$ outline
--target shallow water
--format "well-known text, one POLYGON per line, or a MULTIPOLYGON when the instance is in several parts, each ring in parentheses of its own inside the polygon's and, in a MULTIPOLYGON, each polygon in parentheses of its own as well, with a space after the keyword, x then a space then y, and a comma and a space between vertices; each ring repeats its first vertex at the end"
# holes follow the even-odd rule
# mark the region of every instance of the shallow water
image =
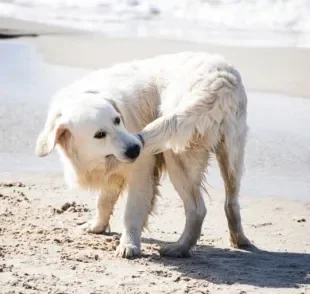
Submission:
MULTIPOLYGON (((260 196, 284 196, 288 198, 299 200, 310 200, 310 134, 309 130, 310 122, 310 99, 265 93, 249 92, 248 118, 249 132, 245 161, 246 171, 243 180, 241 194, 260 196)), ((0 42, 0 138, 0 172, 29 171, 49 171, 62 170, 56 153, 43 159, 36 158, 34 154, 34 147, 36 138, 44 123, 50 98, 53 93, 70 82, 90 71, 85 69, 47 64, 33 46, 21 41, 0 42)), ((208 182, 212 187, 223 188, 216 162, 214 160, 208 174, 208 182)))

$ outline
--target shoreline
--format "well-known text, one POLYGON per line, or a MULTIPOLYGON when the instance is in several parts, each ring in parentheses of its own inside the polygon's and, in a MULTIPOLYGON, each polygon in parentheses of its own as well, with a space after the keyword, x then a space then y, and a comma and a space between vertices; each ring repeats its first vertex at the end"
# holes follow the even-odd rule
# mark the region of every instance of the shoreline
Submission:
POLYGON ((260 48, 213 45, 209 44, 196 44, 188 42, 150 39, 143 38, 139 39, 109 39, 102 35, 88 32, 13 19, 0 17, 1 27, 11 31, 17 31, 20 37, 35 45, 48 63, 95 69, 110 66, 116 63, 128 61, 136 58, 141 59, 151 57, 160 54, 173 53, 183 51, 206 51, 223 55, 233 64, 237 67, 243 77, 246 88, 253 91, 260 91, 310 98, 310 90, 307 77, 310 76, 310 48, 260 48), (22 37, 22 33, 38 35, 33 38, 22 37), (61 44, 61 48, 58 48, 56 44, 61 44), (70 49, 74 47, 74 52, 70 49), (126 52, 122 49, 126 47, 126 52))

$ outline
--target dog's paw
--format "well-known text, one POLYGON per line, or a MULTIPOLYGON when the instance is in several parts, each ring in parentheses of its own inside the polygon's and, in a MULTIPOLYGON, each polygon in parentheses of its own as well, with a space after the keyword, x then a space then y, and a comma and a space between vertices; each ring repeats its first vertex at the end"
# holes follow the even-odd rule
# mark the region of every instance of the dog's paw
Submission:
POLYGON ((191 253, 190 249, 187 248, 189 247, 186 247, 178 243, 174 243, 162 247, 159 251, 160 255, 170 257, 176 257, 180 258, 191 257, 191 253))
POLYGON ((231 247, 239 249, 244 249, 248 248, 252 246, 252 244, 248 238, 243 234, 237 235, 231 233, 230 236, 230 243, 231 247))
POLYGON ((136 246, 132 244, 122 244, 122 243, 117 247, 115 255, 116 257, 127 258, 139 257, 141 254, 141 249, 136 246))
POLYGON ((88 222, 84 224, 81 226, 82 230, 88 233, 99 234, 105 233, 109 233, 110 231, 110 226, 105 224, 103 224, 97 221, 98 220, 94 220, 89 222, 88 222))

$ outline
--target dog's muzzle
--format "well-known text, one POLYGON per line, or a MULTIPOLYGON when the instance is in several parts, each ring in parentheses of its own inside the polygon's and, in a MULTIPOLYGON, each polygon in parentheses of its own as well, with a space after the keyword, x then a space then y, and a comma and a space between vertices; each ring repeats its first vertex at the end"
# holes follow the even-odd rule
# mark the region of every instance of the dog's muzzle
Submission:
POLYGON ((128 146, 124 153, 126 157, 132 160, 134 160, 139 156, 140 152, 140 146, 138 144, 135 144, 128 146))

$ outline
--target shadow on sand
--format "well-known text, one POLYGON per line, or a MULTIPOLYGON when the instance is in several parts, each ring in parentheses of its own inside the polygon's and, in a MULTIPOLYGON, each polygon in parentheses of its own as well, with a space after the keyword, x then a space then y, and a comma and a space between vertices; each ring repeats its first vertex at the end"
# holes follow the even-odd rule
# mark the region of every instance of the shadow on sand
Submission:
MULTIPOLYGON (((310 254, 302 253, 278 252, 270 252, 258 249, 257 247, 253 246, 250 251, 227 249, 222 249, 204 245, 198 245, 193 252, 192 257, 183 259, 161 257, 157 255, 151 255, 151 261, 162 264, 177 271, 183 276, 207 281, 218 284, 245 284, 259 287, 276 288, 298 288, 300 284, 310 285, 310 254)), ((153 239, 147 239, 143 238, 142 243, 165 245, 163 242, 153 239)))

